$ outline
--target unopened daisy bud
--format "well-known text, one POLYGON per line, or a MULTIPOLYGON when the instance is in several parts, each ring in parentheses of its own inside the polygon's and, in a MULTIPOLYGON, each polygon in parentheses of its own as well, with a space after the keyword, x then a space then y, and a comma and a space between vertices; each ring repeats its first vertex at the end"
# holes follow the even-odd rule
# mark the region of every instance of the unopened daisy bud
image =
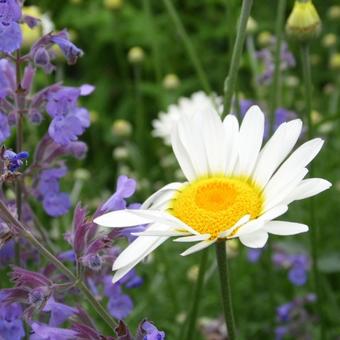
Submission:
POLYGON ((235 239, 230 239, 232 240, 228 240, 227 244, 226 242, 227 250, 227 256, 231 258, 237 256, 238 252, 239 244, 237 240, 235 239))
POLYGON ((268 31, 264 31, 258 34, 257 40, 260 46, 265 47, 263 46, 267 46, 272 42, 273 38, 272 34, 268 31))
POLYGON ((321 21, 317 11, 311 0, 296 0, 292 11, 287 21, 286 27, 286 31, 289 37, 298 41, 303 42, 308 42, 316 38, 319 34, 321 30, 321 21))
POLYGON ((299 78, 294 76, 287 76, 285 79, 285 85, 288 87, 292 88, 296 88, 299 84, 299 78))
POLYGON ((128 61, 133 64, 137 64, 143 62, 144 58, 144 51, 141 47, 135 46, 130 49, 128 53, 128 61))
POLYGON ((253 34, 257 31, 258 27, 258 25, 256 21, 251 17, 250 16, 247 22, 246 29, 247 34, 253 34))
POLYGON ((197 265, 193 265, 195 266, 190 267, 187 273, 187 277, 190 282, 196 282, 198 277, 199 271, 199 267, 197 265))
POLYGON ((335 20, 336 20, 340 19, 340 5, 332 5, 334 6, 330 6, 328 10, 327 15, 330 19, 335 20))
POLYGON ((313 124, 316 124, 320 122, 322 117, 321 118, 321 114, 317 111, 313 110, 311 113, 311 116, 313 124))
POLYGON ((332 33, 329 33, 324 36, 322 40, 322 45, 327 48, 334 47, 336 45, 337 39, 336 35, 332 33))
POLYGON ((106 8, 110 10, 116 10, 121 8, 123 4, 123 0, 104 0, 103 3, 105 8, 106 8))
POLYGON ((122 119, 118 119, 114 121, 112 127, 112 132, 115 136, 120 137, 127 137, 131 135, 132 131, 132 127, 130 122, 126 120, 122 119))
POLYGON ((340 70, 340 53, 336 53, 331 56, 329 64, 330 68, 336 70, 340 70))
POLYGON ((162 83, 164 88, 170 90, 178 88, 178 87, 180 84, 180 80, 176 74, 167 74, 164 78, 162 83))
POLYGON ((118 147, 113 150, 113 158, 118 161, 123 161, 127 160, 129 155, 128 151, 126 147, 118 147))

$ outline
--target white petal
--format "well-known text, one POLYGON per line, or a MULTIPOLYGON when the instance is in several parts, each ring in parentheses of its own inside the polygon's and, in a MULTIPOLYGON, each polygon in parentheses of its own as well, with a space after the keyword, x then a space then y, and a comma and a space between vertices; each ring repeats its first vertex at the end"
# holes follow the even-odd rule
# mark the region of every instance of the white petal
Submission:
POLYGON ((180 255, 185 256, 186 256, 194 253, 206 248, 212 244, 216 242, 216 240, 205 240, 201 242, 200 242, 189 248, 180 255))
POLYGON ((308 226, 303 224, 291 222, 281 221, 269 221, 264 227, 264 229, 268 232, 272 234, 284 236, 289 235, 293 235, 308 231, 308 226))
POLYGON ((248 247, 253 248, 263 248, 265 245, 268 239, 268 233, 262 230, 260 230, 251 234, 247 234, 242 236, 240 236, 240 239, 241 243, 248 247))
POLYGON ((207 110, 204 115, 199 115, 201 118, 201 122, 200 122, 203 140, 208 166, 209 174, 224 173, 224 168, 227 156, 225 150, 223 125, 219 115, 216 111, 212 110, 207 110))
POLYGON ((189 181, 194 180, 197 176, 193 166, 186 148, 184 148, 183 143, 180 138, 179 135, 178 129, 175 127, 172 132, 171 137, 171 142, 173 150, 173 151, 180 166, 185 176, 189 181))
POLYGON ((178 231, 174 229, 175 230, 147 230, 140 232, 131 233, 131 235, 136 236, 167 236, 172 237, 177 236, 190 235, 188 232, 178 231))
POLYGON ((296 143, 298 139, 301 132, 302 126, 302 122, 299 118, 295 120, 281 124, 276 131, 263 148, 260 153, 253 176, 254 181, 264 186, 266 184, 277 168, 284 160, 291 151, 296 143))
POLYGON ((250 175, 252 172, 256 163, 260 149, 262 144, 264 128, 264 115, 258 106, 252 106, 247 112, 243 120, 240 128, 239 139, 239 149, 238 162, 236 166, 236 172, 241 175, 250 175))
POLYGON ((201 241, 209 239, 210 235, 211 234, 204 234, 200 235, 188 236, 178 238, 173 241, 175 242, 194 242, 201 241))
POLYGON ((239 124, 237 118, 233 115, 227 115, 223 122, 225 150, 224 149, 225 154, 226 152, 225 167, 224 171, 227 176, 234 170, 235 164, 237 160, 238 154, 238 146, 239 128, 239 124))
POLYGON ((100 216, 94 219, 94 223, 102 226, 116 228, 129 227, 139 225, 152 223, 154 219, 149 217, 141 216, 137 214, 132 210, 124 209, 126 210, 119 210, 110 212, 100 216))
POLYGON ((279 204, 286 202, 286 199, 291 193, 299 184, 309 171, 305 168, 299 169, 288 174, 286 178, 282 178, 276 182, 269 182, 265 189, 264 193, 265 201, 265 211, 266 211, 279 204))
POLYGON ((138 259, 131 263, 127 266, 123 267, 115 272, 114 276, 113 277, 112 282, 113 284, 120 280, 123 277, 133 268, 141 261, 142 261, 143 257, 139 258, 141 259, 138 259))
MULTIPOLYGON (((133 262, 139 260, 140 261, 150 253, 157 247, 168 239, 168 236, 140 236, 135 240, 126 248, 120 254, 116 260, 113 265, 113 270, 117 270, 126 266, 127 266, 133 262)), ((157 223, 149 227, 150 231, 154 229, 157 230, 168 230, 169 228, 168 226, 164 226, 157 223)))
POLYGON ((173 182, 163 187, 157 191, 145 200, 141 207, 141 209, 147 209, 151 206, 160 201, 163 201, 166 197, 168 198, 170 193, 170 195, 174 195, 185 183, 173 182))
POLYGON ((248 222, 250 218, 250 215, 245 215, 232 227, 227 230, 220 233, 218 238, 223 238, 227 237, 237 228, 248 222))
POLYGON ((311 178, 301 181, 300 183, 291 193, 287 199, 287 203, 291 203, 292 201, 304 199, 318 194, 323 191, 326 190, 332 186, 332 184, 326 180, 319 178, 311 178))

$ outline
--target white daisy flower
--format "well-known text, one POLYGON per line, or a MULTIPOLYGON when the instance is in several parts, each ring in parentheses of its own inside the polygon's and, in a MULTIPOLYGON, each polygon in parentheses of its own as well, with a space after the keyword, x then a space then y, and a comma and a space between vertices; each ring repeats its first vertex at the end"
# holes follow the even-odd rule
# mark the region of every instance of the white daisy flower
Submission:
POLYGON ((222 98, 215 95, 210 96, 203 92, 200 91, 195 93, 189 98, 180 98, 177 105, 170 105, 167 112, 163 112, 159 113, 159 118, 152 121, 153 129, 152 134, 154 137, 158 137, 162 138, 167 145, 171 145, 171 133, 173 128, 177 123, 180 118, 184 115, 189 116, 189 120, 195 113, 203 113, 209 111, 217 111, 222 114, 223 108, 222 106, 223 102, 222 98))
POLYGON ((259 248, 264 246, 268 238, 268 234, 285 235, 292 235, 308 231, 308 225, 275 219, 287 212, 289 203, 318 194, 331 186, 329 182, 320 178, 303 179, 309 171, 305 168, 321 149, 323 142, 319 137, 305 143, 292 152, 301 132, 302 122, 298 119, 280 125, 274 134, 262 148, 264 125, 264 115, 258 106, 252 106, 247 112, 240 126, 235 116, 229 114, 222 122, 218 113, 212 111, 198 112, 191 117, 183 115, 174 128, 171 135, 172 147, 187 181, 183 183, 170 183, 155 193, 145 201, 140 210, 124 210, 111 212, 97 218, 95 222, 103 226, 117 228, 148 224, 147 229, 121 253, 112 266, 116 272, 112 282, 116 282, 148 255, 170 237, 177 236, 176 242, 198 242, 180 255, 188 255, 207 247, 219 240, 238 238, 246 247, 259 248))

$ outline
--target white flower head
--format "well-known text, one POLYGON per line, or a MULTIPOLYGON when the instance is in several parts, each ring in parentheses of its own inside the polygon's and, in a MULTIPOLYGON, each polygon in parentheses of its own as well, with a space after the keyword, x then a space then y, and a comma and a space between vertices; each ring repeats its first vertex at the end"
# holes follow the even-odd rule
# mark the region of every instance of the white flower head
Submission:
POLYGON ((260 248, 267 244, 268 234, 285 235, 292 235, 308 231, 307 225, 275 219, 287 212, 289 203, 315 195, 329 188, 331 184, 326 180, 319 178, 304 179, 308 171, 306 167, 320 151, 324 141, 317 137, 303 144, 292 152, 301 132, 302 123, 299 118, 280 125, 274 134, 263 147, 264 115, 258 106, 252 106, 246 113, 240 126, 235 116, 229 115, 222 121, 218 113, 212 110, 198 111, 193 115, 183 114, 173 128, 171 134, 171 142, 175 155, 187 181, 183 183, 170 183, 155 193, 145 201, 140 210, 124 210, 111 212, 97 218, 95 222, 103 226, 117 228, 148 224, 147 229, 121 253, 112 266, 116 272, 112 282, 116 282, 148 255, 170 237, 177 237, 176 242, 195 242, 195 245, 186 250, 182 255, 187 255, 205 248, 219 240, 227 240, 237 238, 247 247, 260 248))
POLYGON ((218 111, 218 113, 222 113, 223 109, 222 105, 223 101, 222 98, 215 95, 210 96, 203 92, 199 91, 192 94, 190 98, 180 98, 176 105, 170 105, 167 112, 163 112, 159 113, 159 118, 152 121, 153 129, 152 134, 154 137, 158 137, 162 138, 167 145, 171 145, 171 133, 174 127, 182 116, 187 115, 190 120, 193 115, 203 113, 209 111, 218 111))

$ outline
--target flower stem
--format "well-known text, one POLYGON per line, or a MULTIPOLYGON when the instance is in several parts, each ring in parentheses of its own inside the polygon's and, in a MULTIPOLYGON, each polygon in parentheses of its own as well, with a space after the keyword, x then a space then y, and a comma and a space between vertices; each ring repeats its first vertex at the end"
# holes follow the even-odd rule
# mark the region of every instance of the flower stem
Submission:
POLYGON ((239 67, 241 56, 246 34, 246 29, 248 18, 249 18, 253 0, 243 0, 242 5, 240 17, 238 26, 237 31, 235 43, 233 49, 228 75, 225 80, 224 89, 224 108, 223 117, 230 113, 232 103, 232 99, 237 79, 237 75, 239 67))
POLYGON ((279 0, 278 3, 276 19, 275 30, 275 35, 276 41, 275 41, 274 64, 274 71, 272 89, 271 95, 270 112, 270 134, 272 133, 275 121, 275 111, 281 102, 281 71, 280 67, 281 63, 281 50, 283 34, 283 29, 284 19, 287 2, 287 0, 279 0))
POLYGON ((0 214, 1 218, 9 224, 14 226, 20 230, 20 234, 28 240, 40 253, 45 258, 49 261, 62 273, 72 282, 75 282, 77 286, 82 292, 84 294, 88 301, 98 314, 113 331, 115 331, 116 323, 115 321, 102 305, 97 301, 83 281, 77 279, 77 277, 56 257, 45 248, 33 235, 20 221, 13 216, 2 201, 0 201, 0 214))
POLYGON ((206 263, 207 265, 208 252, 207 250, 203 250, 201 256, 199 271, 198 276, 195 288, 194 297, 189 317, 187 324, 187 328, 186 339, 189 340, 193 339, 195 334, 195 330, 197 317, 199 309, 199 304, 202 290, 204 282, 206 263))
POLYGON ((205 92, 210 93, 211 91, 211 87, 208 80, 196 51, 190 39, 174 6, 171 0, 163 0, 164 5, 176 28, 179 36, 181 38, 184 45, 187 51, 189 57, 195 69, 199 79, 205 92))
POLYGON ((225 319, 226 324, 228 333, 228 339, 232 340, 236 339, 235 325, 232 302, 230 281, 228 269, 227 250, 225 241, 221 241, 216 243, 216 252, 217 262, 219 271, 221 294, 223 307, 225 319))
MULTIPOLYGON (((318 267, 318 244, 319 232, 315 214, 315 201, 313 197, 310 200, 309 212, 310 216, 310 238, 312 261, 312 269, 315 289, 317 297, 317 309, 319 313, 321 322, 320 335, 320 339, 325 339, 325 328, 323 308, 323 304, 322 291, 320 281, 320 274, 318 267)), ((306 114, 308 129, 308 139, 312 139, 314 136, 314 129, 312 119, 312 82, 311 75, 310 52, 308 43, 301 46, 301 58, 302 62, 305 91, 306 114)), ((310 176, 313 177, 314 171, 313 164, 310 167, 310 176)))

